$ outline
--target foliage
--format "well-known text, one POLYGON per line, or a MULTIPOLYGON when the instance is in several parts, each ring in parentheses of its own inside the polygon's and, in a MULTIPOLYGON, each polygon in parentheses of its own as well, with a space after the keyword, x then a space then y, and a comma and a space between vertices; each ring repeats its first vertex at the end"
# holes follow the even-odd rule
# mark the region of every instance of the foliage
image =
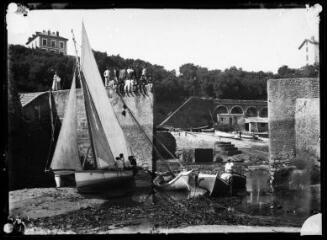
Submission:
MULTIPOLYGON (((276 74, 261 71, 257 72, 248 72, 234 66, 224 70, 224 71, 216 69, 212 70, 189 63, 183 64, 179 69, 181 75, 177 76, 175 71, 167 71, 164 67, 157 65, 138 59, 125 59, 117 55, 112 55, 108 56, 106 52, 93 51, 97 62, 100 73, 103 73, 106 67, 120 69, 130 66, 136 69, 137 76, 139 76, 142 68, 146 66, 149 77, 151 77, 154 86, 155 112, 154 116, 160 115, 160 117, 156 117, 155 122, 159 123, 162 118, 175 109, 165 107, 167 104, 171 106, 176 105, 171 103, 180 103, 191 96, 199 96, 226 99, 267 99, 267 80, 271 78, 310 77, 317 77, 319 73, 319 65, 311 65, 305 66, 299 69, 292 69, 287 66, 281 66, 276 74)), ((25 92, 46 91, 51 87, 54 71, 57 71, 62 80, 62 86, 65 90, 70 87, 75 61, 75 56, 66 56, 37 49, 31 49, 18 45, 9 45, 9 71, 11 78, 16 84, 19 92, 25 92)))

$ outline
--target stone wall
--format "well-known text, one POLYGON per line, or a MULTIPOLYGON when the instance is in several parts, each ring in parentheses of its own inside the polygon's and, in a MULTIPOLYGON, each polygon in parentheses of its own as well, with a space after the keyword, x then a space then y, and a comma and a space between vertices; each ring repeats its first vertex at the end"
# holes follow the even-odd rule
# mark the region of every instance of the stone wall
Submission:
POLYGON ((296 100, 295 125, 295 133, 296 133, 295 137, 296 141, 296 152, 305 151, 315 156, 320 160, 320 99, 316 98, 311 99, 309 98, 301 98, 296 100))
MULTIPOLYGON (((134 153, 138 161, 138 165, 146 165, 151 168, 152 166, 152 146, 145 134, 152 140, 153 130, 153 94, 149 90, 147 95, 127 96, 123 98, 125 103, 132 112, 135 117, 141 125, 142 129, 137 125, 129 113, 124 116, 121 114, 123 109, 123 103, 119 96, 114 92, 107 90, 110 97, 109 98, 121 126, 134 153)), ((85 155, 90 145, 88 126, 86 118, 83 95, 81 89, 77 89, 77 105, 78 127, 78 142, 80 151, 82 155, 85 155)), ((56 109, 59 117, 62 121, 69 92, 68 90, 61 91, 53 92, 54 99, 56 104, 56 109)))
MULTIPOLYGON (((306 132, 318 132, 311 120, 309 120, 310 116, 304 116, 308 114, 308 110, 305 110, 298 112, 299 108, 303 101, 297 99, 303 98, 307 99, 308 104, 317 104, 319 96, 319 80, 316 78, 294 78, 292 79, 270 79, 267 84, 268 102, 269 133, 270 139, 269 146, 270 158, 270 162, 274 164, 283 163, 287 163, 295 159, 297 150, 296 147, 298 141, 298 147, 303 148, 304 144, 308 141, 309 137, 305 134, 300 133, 301 129, 306 129, 306 132), (304 138, 305 140, 300 140, 304 138)), ((318 116, 317 110, 320 108, 316 107, 310 110, 310 115, 318 116)))

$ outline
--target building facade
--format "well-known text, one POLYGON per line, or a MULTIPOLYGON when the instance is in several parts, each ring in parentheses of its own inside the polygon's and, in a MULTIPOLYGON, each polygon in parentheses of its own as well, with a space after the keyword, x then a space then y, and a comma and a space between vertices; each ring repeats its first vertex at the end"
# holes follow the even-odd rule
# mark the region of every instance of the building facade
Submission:
POLYGON ((27 47, 31 48, 35 48, 44 49, 44 50, 53 52, 57 53, 61 53, 65 55, 67 54, 67 43, 68 39, 61 36, 60 36, 58 31, 56 32, 51 32, 50 30, 46 31, 44 30, 41 32, 37 32, 30 37, 26 43, 27 47))

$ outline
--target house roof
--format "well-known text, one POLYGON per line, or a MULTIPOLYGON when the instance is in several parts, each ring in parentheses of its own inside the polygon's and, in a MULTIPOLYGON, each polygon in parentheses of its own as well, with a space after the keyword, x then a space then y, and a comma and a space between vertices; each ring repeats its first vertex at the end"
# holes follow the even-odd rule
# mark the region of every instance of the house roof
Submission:
POLYGON ((22 107, 26 106, 28 104, 38 97, 39 96, 45 93, 46 92, 34 92, 32 93, 19 93, 20 99, 20 100, 22 107))
POLYGON ((49 37, 56 38, 61 40, 68 41, 68 39, 60 36, 55 36, 49 35, 45 33, 40 32, 36 32, 36 33, 31 36, 33 37, 29 37, 27 43, 26 41, 26 45, 28 44, 35 39, 40 36, 49 37))

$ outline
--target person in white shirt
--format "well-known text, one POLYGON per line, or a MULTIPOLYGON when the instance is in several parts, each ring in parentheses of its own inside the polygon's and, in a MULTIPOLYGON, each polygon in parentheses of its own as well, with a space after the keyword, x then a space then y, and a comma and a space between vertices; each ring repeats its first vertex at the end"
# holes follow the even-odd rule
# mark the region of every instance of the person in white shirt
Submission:
POLYGON ((228 181, 232 175, 233 168, 234 164, 235 163, 231 162, 231 159, 228 159, 226 164, 225 165, 225 169, 224 173, 222 173, 220 177, 225 180, 228 181))
POLYGON ((60 83, 61 79, 57 74, 57 72, 55 72, 53 79, 52 90, 55 91, 60 90, 60 83))
POLYGON ((228 173, 232 173, 234 165, 233 161, 232 163, 231 160, 232 159, 228 159, 226 164, 225 165, 225 172, 228 173))
POLYGON ((127 70, 127 77, 125 81, 124 90, 125 93, 129 92, 130 94, 131 90, 132 76, 132 75, 134 71, 130 66, 127 70))
POLYGON ((105 84, 105 86, 109 86, 109 78, 110 72, 108 66, 104 72, 105 84))

